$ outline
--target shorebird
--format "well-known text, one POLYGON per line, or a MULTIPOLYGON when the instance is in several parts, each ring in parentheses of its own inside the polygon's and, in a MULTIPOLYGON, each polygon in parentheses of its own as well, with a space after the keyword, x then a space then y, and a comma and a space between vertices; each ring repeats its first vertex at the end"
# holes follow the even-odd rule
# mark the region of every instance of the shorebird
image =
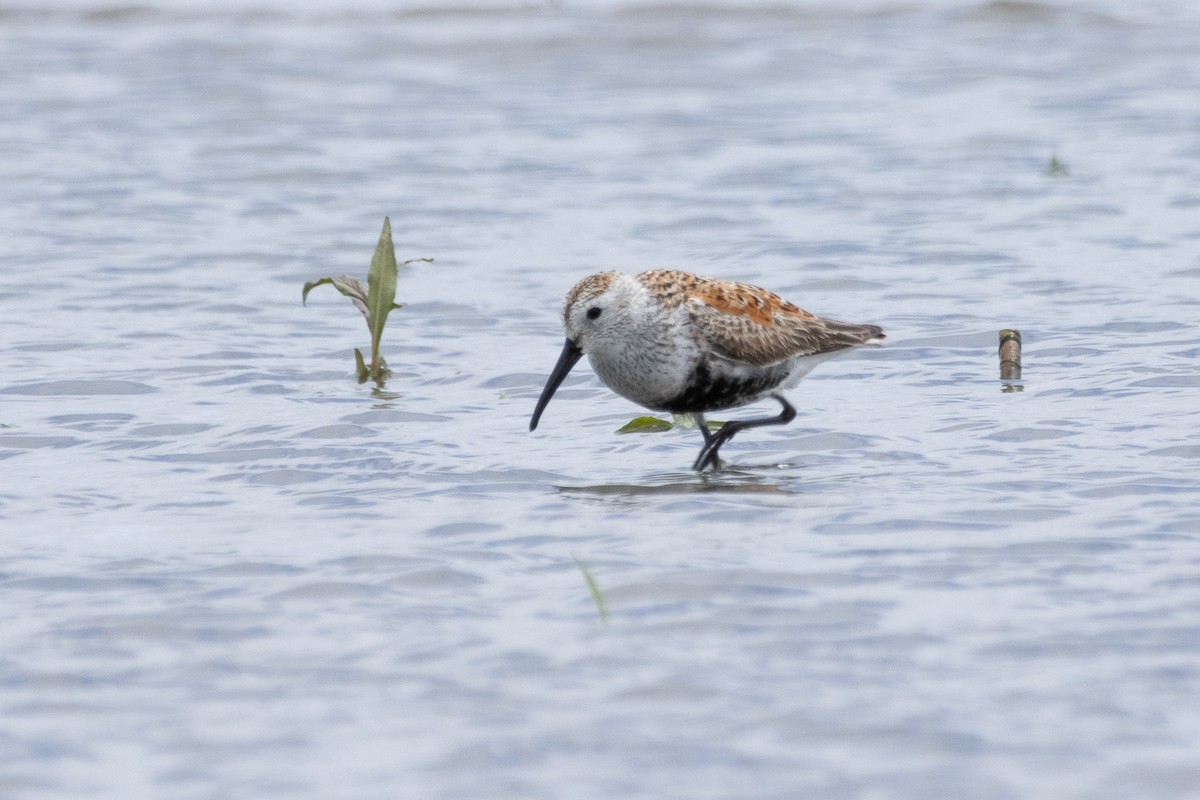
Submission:
POLYGON ((718 450, 742 429, 791 423, 797 412, 783 395, 821 362, 855 347, 884 340, 881 327, 846 323, 818 317, 757 286, 661 268, 638 273, 604 272, 585 277, 568 292, 561 313, 567 340, 534 409, 529 428, 533 431, 554 393, 577 362, 586 354, 598 378, 616 393, 651 410, 691 415, 705 439, 693 468, 719 467, 718 450), (705 413, 737 407, 768 397, 782 404, 779 416, 730 421, 712 433, 705 421, 705 413))

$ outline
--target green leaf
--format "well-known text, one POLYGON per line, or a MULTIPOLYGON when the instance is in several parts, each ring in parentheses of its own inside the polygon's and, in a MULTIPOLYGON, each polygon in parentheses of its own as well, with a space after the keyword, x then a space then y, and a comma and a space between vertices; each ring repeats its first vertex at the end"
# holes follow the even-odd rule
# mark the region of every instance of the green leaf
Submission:
POLYGON ((673 426, 671 422, 652 416, 641 416, 632 420, 616 431, 620 434, 633 433, 658 432, 671 430, 673 426))
POLYGON ((364 316, 370 328, 371 317, 368 306, 368 289, 358 279, 345 275, 320 278, 305 284, 302 295, 302 302, 306 302, 309 291, 317 286, 326 284, 333 285, 340 293, 349 298, 364 316))
POLYGON ((372 374, 379 374, 379 350, 383 332, 387 317, 394 305, 398 270, 392 238, 390 219, 386 217, 371 263, 368 278, 367 306, 369 311, 368 322, 371 332, 371 362, 370 367, 372 374))
MULTIPOLYGON (((674 429, 694 430, 697 426, 690 414, 673 414, 670 421, 651 416, 641 416, 634 419, 616 431, 618 434, 633 433, 650 433, 666 431, 674 429)), ((721 421, 709 420, 705 422, 710 430, 718 430, 725 423, 721 421)))
POLYGON ((573 559, 583 576, 594 601, 596 605, 599 616, 602 623, 607 623, 607 612, 605 599, 602 592, 587 566, 577 558, 572 556, 573 559))
POLYGON ((354 349, 356 368, 359 383, 364 383, 370 377, 370 373, 366 365, 361 351, 357 348, 354 349))
POLYGON ((312 281, 306 282, 303 287, 302 294, 302 304, 306 304, 307 296, 312 289, 318 286, 333 283, 333 277, 324 277, 312 281))
MULTIPOLYGON (((698 426, 693 416, 689 414, 679 414, 677 413, 672 415, 672 427, 684 430, 696 430, 698 426)), ((711 430, 719 430, 725 423, 724 421, 712 420, 706 420, 705 424, 711 430)))

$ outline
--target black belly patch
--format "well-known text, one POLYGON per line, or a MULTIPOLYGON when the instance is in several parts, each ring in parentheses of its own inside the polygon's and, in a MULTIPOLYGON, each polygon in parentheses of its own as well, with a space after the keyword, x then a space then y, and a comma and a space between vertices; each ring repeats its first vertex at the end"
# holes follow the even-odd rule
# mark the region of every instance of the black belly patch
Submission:
POLYGON ((698 363, 686 387, 682 392, 663 404, 663 410, 673 413, 692 413, 725 409, 742 405, 779 386, 788 373, 787 370, 767 369, 751 379, 740 379, 727 376, 714 377, 706 360, 698 363))

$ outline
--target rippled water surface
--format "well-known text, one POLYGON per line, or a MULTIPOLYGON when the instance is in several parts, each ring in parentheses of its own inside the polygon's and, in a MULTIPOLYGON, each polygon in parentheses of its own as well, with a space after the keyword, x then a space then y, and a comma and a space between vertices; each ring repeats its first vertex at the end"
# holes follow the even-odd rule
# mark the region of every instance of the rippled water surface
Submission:
POLYGON ((78 4, 0 8, 0 797, 706 798, 1200 798, 1200 49, 1200 14, 1193 4, 984 3, 397 7, 78 4), (889 346, 823 364, 791 396, 802 413, 791 426, 746 432, 725 449, 726 471, 695 476, 696 431, 615 435, 640 410, 603 388, 581 364, 530 435, 529 413, 562 343, 557 313, 564 291, 590 271, 671 266, 764 284, 814 312, 886 327, 889 346), (404 269, 384 344, 394 374, 383 388, 355 382, 351 349, 369 344, 362 318, 328 286, 299 303, 302 283, 325 274, 364 274, 384 215, 391 216, 399 257, 434 257, 404 269), (1009 326, 1024 334, 1024 382, 998 381, 997 330, 1009 326), (605 623, 578 560, 604 597, 605 623))

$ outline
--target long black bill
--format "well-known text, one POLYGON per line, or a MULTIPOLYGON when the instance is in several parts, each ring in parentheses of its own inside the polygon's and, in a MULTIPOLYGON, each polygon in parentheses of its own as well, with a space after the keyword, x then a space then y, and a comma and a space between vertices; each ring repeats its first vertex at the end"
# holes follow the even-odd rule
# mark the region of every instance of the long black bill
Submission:
POLYGON ((567 339, 559 358, 548 380, 538 401, 531 419, 529 430, 533 431, 537 426, 543 411, 558 388, 570 371, 583 355, 583 351, 569 339, 567 339))

